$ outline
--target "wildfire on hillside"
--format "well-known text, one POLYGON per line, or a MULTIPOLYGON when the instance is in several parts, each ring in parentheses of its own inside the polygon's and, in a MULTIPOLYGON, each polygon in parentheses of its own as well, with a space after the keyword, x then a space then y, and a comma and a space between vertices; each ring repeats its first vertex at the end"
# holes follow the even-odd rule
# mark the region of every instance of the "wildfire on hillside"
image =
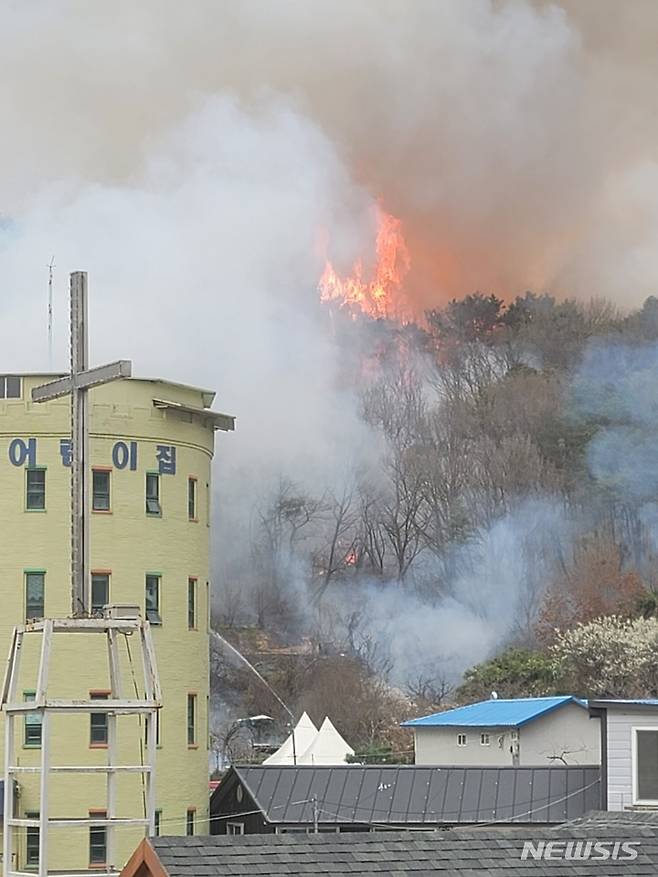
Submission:
POLYGON ((387 319, 402 323, 409 323, 413 318, 403 288, 404 280, 410 269, 410 255, 402 232, 400 220, 377 207, 376 261, 370 278, 364 276, 363 262, 358 258, 348 276, 340 276, 328 258, 319 285, 320 297, 322 301, 348 311, 354 319, 361 313, 376 319, 387 319))

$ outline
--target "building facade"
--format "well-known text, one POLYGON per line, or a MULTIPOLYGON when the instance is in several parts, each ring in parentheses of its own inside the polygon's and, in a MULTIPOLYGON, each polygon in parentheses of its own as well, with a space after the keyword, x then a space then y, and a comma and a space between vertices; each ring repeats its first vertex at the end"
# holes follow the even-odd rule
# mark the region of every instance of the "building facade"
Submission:
POLYGON ((658 699, 615 700, 606 699, 590 701, 590 713, 600 720, 601 734, 603 799, 603 809, 617 811, 658 809, 658 699))
MULTIPOLYGON (((233 418, 210 411, 214 393, 160 380, 129 379, 95 388, 89 394, 91 482, 90 589, 92 614, 100 614, 107 604, 136 604, 151 624, 163 696, 157 731, 156 822, 166 834, 206 833, 208 812, 208 660, 211 467, 215 429, 233 429, 233 418)), ((31 389, 50 380, 53 375, 0 376, 0 654, 7 655, 13 626, 37 618, 70 616, 70 405, 67 398, 39 404, 31 402, 31 389)), ((49 687, 62 696, 104 698, 109 687, 107 657, 76 643, 64 643, 53 657, 49 687)), ((107 723, 101 713, 73 718, 55 716, 51 728, 51 764, 101 766, 106 757, 107 723)), ((50 813, 76 819, 103 812, 106 777, 92 772, 84 776, 53 775, 48 797, 50 813)), ((50 868, 73 870, 105 864, 105 830, 87 827, 49 830, 50 868)), ((38 765, 42 729, 38 713, 25 718, 22 740, 17 741, 22 766, 38 765)), ((134 727, 121 728, 119 744, 124 762, 138 765, 144 756, 143 720, 131 717, 134 727)), ((140 815, 144 794, 134 776, 119 777, 117 808, 120 815, 140 815)), ((24 773, 16 789, 18 813, 28 818, 39 809, 38 777, 24 773)), ((34 868, 38 841, 34 828, 26 828, 15 862, 21 870, 34 868)), ((116 838, 117 863, 125 862, 138 841, 140 830, 126 825, 116 838)), ((24 653, 21 674, 24 700, 32 696, 38 655, 24 653)), ((125 638, 122 662, 135 679, 130 642, 125 638)))
POLYGON ((546 766, 552 764, 583 765, 599 765, 601 760, 598 722, 590 717, 585 703, 569 696, 537 698, 495 699, 450 710, 406 722, 404 726, 414 730, 415 764, 422 765, 499 766, 546 766))

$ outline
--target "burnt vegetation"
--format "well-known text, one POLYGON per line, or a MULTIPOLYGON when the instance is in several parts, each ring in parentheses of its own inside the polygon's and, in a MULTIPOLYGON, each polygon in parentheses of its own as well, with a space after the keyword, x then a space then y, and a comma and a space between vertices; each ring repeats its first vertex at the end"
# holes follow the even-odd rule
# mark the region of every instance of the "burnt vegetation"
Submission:
MULTIPOLYGON (((603 618, 648 619, 656 612, 655 511, 658 494, 658 455, 650 450, 655 440, 658 358, 658 300, 650 297, 639 310, 624 315, 607 302, 584 303, 528 293, 507 304, 494 296, 477 293, 427 313, 423 325, 402 326, 384 321, 336 323, 345 351, 343 381, 360 398, 360 416, 372 434, 372 455, 317 492, 283 475, 275 490, 262 497, 252 515, 246 562, 223 569, 214 622, 229 638, 244 640, 245 631, 261 631, 268 644, 245 648, 290 705, 320 721, 327 712, 345 737, 364 753, 407 755, 410 741, 396 727, 408 715, 440 709, 453 702, 488 697, 494 689, 502 696, 543 694, 580 686, 577 695, 597 693, 596 675, 565 673, 565 657, 556 658, 557 634, 603 618), (447 599, 464 600, 459 583, 465 565, 491 528, 522 510, 528 502, 551 503, 564 527, 548 534, 539 524, 509 549, 524 556, 525 572, 516 585, 513 621, 487 660, 458 676, 447 667, 438 629, 436 651, 423 666, 399 672, 380 628, 373 633, 368 608, 390 593, 413 596, 431 611, 447 599), (297 653, 279 653, 296 644, 297 653)), ((229 713, 267 712, 278 717, 281 711, 257 682, 228 669, 216 655, 216 678, 228 672, 235 696, 229 713)), ((466 602, 475 615, 491 599, 490 585, 485 575, 466 602)))

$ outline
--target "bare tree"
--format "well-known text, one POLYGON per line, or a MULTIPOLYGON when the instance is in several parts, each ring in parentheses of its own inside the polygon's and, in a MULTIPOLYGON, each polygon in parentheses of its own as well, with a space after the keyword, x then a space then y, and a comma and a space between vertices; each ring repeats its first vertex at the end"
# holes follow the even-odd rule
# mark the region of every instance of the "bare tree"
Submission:
POLYGON ((435 712, 443 708, 453 695, 455 691, 455 685, 442 675, 432 675, 421 673, 406 682, 406 689, 422 711, 435 712))
POLYGON ((316 597, 321 597, 324 593, 335 575, 349 568, 353 569, 359 567, 359 545, 356 527, 357 519, 357 511, 355 507, 354 490, 350 488, 343 491, 341 495, 328 494, 325 499, 325 513, 323 517, 323 538, 322 543, 315 553, 313 563, 318 583, 316 590, 316 597))
POLYGON ((358 536, 359 554, 363 560, 367 560, 368 571, 380 577, 384 574, 387 551, 387 538, 381 520, 380 508, 381 498, 377 489, 369 482, 364 480, 359 485, 359 532, 358 536))
POLYGON ((258 627, 265 627, 267 619, 281 619, 290 614, 291 581, 296 574, 296 567, 300 559, 300 546, 304 539, 311 536, 312 527, 323 509, 324 499, 316 499, 303 492, 289 479, 281 479, 275 492, 264 507, 258 511, 252 539, 252 560, 256 579, 253 595, 258 627))
POLYGON ((388 482, 388 488, 384 493, 380 508, 380 521, 396 563, 396 576, 401 582, 405 578, 413 562, 425 547, 422 537, 429 518, 429 512, 426 500, 425 481, 422 470, 417 463, 417 455, 414 449, 395 451, 391 454, 384 467, 388 482))

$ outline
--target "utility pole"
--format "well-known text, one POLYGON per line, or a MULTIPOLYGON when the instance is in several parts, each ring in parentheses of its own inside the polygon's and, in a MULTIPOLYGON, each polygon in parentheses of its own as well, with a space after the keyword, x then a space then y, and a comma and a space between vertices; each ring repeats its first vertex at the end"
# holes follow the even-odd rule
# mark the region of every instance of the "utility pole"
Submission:
POLYGON ((49 369, 52 370, 53 366, 53 270, 55 266, 53 255, 48 266, 49 271, 48 290, 48 342, 49 364, 49 369))
POLYGON ((312 796, 313 812, 314 834, 319 834, 319 813, 317 793, 312 796))

